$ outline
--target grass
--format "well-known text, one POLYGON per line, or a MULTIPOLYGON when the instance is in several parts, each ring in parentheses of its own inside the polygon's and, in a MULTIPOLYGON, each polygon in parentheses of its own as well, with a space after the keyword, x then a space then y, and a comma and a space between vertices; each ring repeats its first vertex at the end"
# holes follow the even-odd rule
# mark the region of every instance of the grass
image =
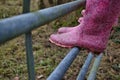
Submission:
MULTIPOLYGON (((57 20, 52 22, 37 29, 32 32, 33 43, 33 47, 35 62, 35 68, 36 76, 37 80, 45 80, 48 76, 54 69, 58 64, 64 57, 68 52, 71 49, 62 48, 57 46, 50 43, 48 39, 50 35, 51 34, 56 31, 59 27, 64 26, 74 26, 78 24, 77 20, 81 9, 76 12, 74 12, 57 20)), ((6 43, 0 46, 0 80, 12 80, 16 77, 19 77, 20 79, 21 80, 27 80, 28 78, 26 62, 25 42, 24 35, 21 36, 6 43)), ((106 48, 105 53, 100 65, 99 70, 97 76, 97 80, 120 80, 120 54, 120 46, 118 42, 113 42, 115 39, 120 40, 119 31, 119 27, 117 28, 115 28, 115 30, 112 35, 111 39, 109 41, 107 49, 106 48)), ((6 4, 2 5, 0 5, 0 18, 5 18, 10 17, 14 15, 17 15, 22 13, 22 9, 21 4, 18 5, 19 2, 16 2, 19 0, 8 0, 6 4), (16 1, 14 4, 13 1, 16 1)), ((77 57, 67 72, 65 78, 64 76, 64 80, 75 80, 78 73, 84 62, 87 55, 87 51, 83 49, 77 57)))

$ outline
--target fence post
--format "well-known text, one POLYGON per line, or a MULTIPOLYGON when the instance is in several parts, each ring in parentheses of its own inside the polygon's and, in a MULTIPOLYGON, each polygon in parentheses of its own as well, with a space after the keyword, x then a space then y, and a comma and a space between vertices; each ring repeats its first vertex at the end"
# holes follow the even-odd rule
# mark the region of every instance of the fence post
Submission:
MULTIPOLYGON (((32 48, 32 39, 31 32, 27 32, 29 33, 26 33, 25 37, 26 51, 27 61, 28 75, 29 76, 28 79, 31 80, 35 80, 35 76, 34 63, 34 58, 32 48)), ((30 0, 23 0, 23 13, 27 13, 30 12, 30 0)))

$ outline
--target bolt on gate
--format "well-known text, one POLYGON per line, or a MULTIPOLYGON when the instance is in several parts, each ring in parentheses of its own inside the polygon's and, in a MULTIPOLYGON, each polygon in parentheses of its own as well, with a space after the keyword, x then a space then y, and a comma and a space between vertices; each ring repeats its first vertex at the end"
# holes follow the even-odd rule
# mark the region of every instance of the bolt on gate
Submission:
MULTIPOLYGON (((26 36, 25 40, 26 48, 27 63, 28 69, 28 75, 29 73, 28 79, 31 80, 35 80, 34 60, 34 58, 32 48, 32 42, 31 31, 36 28, 54 20, 57 19, 57 18, 69 13, 85 5, 85 0, 75 0, 75 1, 60 5, 48 8, 34 12, 31 12, 30 14, 30 0, 23 0, 23 13, 25 14, 20 15, 5 19, 0 20, 0 44, 5 43, 5 42, 14 38, 21 35, 21 34, 25 34, 26 36), (12 27, 9 27, 10 26, 12 27)), ((74 47, 65 57, 56 68, 50 75, 47 79, 48 80, 61 80, 72 63, 76 57, 79 53, 80 52, 80 48, 76 47, 74 47)), ((78 75, 76 80, 84 80, 86 74, 93 58, 95 58, 93 66, 87 79, 88 80, 95 80, 98 67, 99 67, 100 62, 103 55, 103 53, 102 52, 99 56, 98 54, 97 56, 90 52, 88 55, 86 60, 81 70, 78 75)))

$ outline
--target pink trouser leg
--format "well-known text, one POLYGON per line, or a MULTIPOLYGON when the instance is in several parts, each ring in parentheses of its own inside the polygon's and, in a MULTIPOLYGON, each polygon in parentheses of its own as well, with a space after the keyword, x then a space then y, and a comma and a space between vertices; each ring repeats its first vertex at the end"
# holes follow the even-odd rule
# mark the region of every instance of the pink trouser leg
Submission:
POLYGON ((110 34, 110 30, 111 32, 112 27, 115 23, 116 22, 118 17, 120 13, 120 9, 119 4, 120 6, 120 0, 87 0, 85 12, 83 16, 82 20, 79 25, 68 30, 64 28, 59 29, 57 34, 52 34, 50 37, 50 41, 55 44, 62 47, 72 47, 76 46, 86 48, 93 52, 101 52, 105 50, 110 34))

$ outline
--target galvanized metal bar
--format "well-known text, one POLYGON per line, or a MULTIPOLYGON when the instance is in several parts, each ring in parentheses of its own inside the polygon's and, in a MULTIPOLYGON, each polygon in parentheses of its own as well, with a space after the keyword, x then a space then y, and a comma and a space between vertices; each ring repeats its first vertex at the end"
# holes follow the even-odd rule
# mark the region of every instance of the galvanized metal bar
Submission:
POLYGON ((62 80, 63 77, 66 72, 74 60, 78 54, 80 50, 78 47, 74 47, 67 55, 60 63, 57 67, 51 74, 47 79, 48 80, 62 80))
POLYGON ((92 68, 88 77, 87 80, 95 80, 98 68, 100 64, 101 58, 102 60, 103 53, 102 53, 96 57, 92 68))
POLYGON ((82 67, 80 72, 77 78, 77 80, 84 80, 85 78, 85 76, 87 72, 92 60, 94 56, 91 52, 88 54, 88 56, 83 66, 82 67))
MULTIPOLYGON (((25 38, 26 50, 27 62, 28 76, 28 80, 35 80, 35 76, 34 63, 34 59, 32 47, 32 38, 31 34, 32 36, 31 32, 27 32, 29 33, 26 33, 25 38)), ((23 13, 27 13, 30 12, 30 1, 32 0, 23 0, 23 13)))
POLYGON ((35 73, 34 62, 34 58, 32 48, 32 43, 31 38, 32 40, 31 33, 28 33, 26 36, 26 50, 27 62, 28 74, 29 78, 28 76, 29 80, 35 80, 35 73), (27 42, 28 42, 28 43, 27 44, 27 42))
POLYGON ((17 16, 1 20, 0 21, 0 44, 5 42, 16 37, 20 35, 28 32, 43 25, 56 19, 59 17, 60 17, 73 11, 79 8, 85 4, 85 0, 79 0, 75 1, 61 5, 45 9, 37 11, 37 12, 30 13, 24 14, 17 16))
POLYGON ((30 1, 32 0, 23 0, 23 13, 26 13, 30 12, 30 1))

